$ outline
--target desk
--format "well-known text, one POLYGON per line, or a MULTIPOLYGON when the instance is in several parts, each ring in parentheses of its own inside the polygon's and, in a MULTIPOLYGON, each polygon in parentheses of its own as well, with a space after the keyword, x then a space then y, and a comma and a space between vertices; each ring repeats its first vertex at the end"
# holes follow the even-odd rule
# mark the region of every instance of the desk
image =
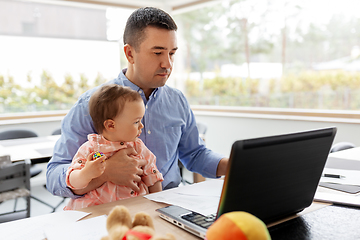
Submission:
MULTIPOLYGON (((360 217, 360 209, 341 207, 318 202, 314 202, 311 206, 300 213, 296 215, 275 223, 268 225, 270 234, 273 240, 282 239, 312 239, 316 240, 331 239, 360 239, 353 236, 360 237, 360 229, 358 225, 360 217)), ((82 209, 80 211, 93 213, 83 219, 87 219, 109 213, 114 206, 119 205, 125 205, 129 210, 132 216, 139 211, 147 212, 152 218, 155 226, 156 232, 162 234, 171 233, 175 235, 178 240, 183 240, 200 239, 195 236, 167 222, 159 217, 155 209, 163 207, 168 205, 162 203, 154 202, 140 196, 133 198, 105 204, 82 209)))
MULTIPOLYGON (((355 208, 348 208, 335 206, 327 204, 314 202, 311 206, 300 213, 284 220, 267 226, 273 240, 287 240, 308 239, 317 240, 348 239, 350 240, 359 239, 360 233, 359 223, 360 215, 360 210, 355 208)), ((123 205, 127 207, 133 217, 138 212, 142 211, 146 212, 152 217, 157 234, 171 233, 176 236, 176 240, 194 240, 199 238, 183 230, 160 218, 155 209, 167 206, 163 203, 154 202, 143 197, 139 197, 131 198, 114 202, 82 209, 79 211, 92 213, 83 220, 109 213, 115 205, 123 205)), ((18 221, 24 221, 20 220, 5 224, 7 232, 18 231, 19 226, 18 221)), ((26 221, 29 226, 33 225, 30 217, 26 221)), ((20 234, 27 234, 23 232, 20 234)))
POLYGON ((56 142, 60 137, 60 135, 53 135, 49 136, 43 137, 25 138, 6 140, 0 140, 0 151, 1 155, 10 155, 12 161, 18 161, 26 159, 36 160, 38 159, 47 158, 51 157, 53 153, 53 149, 56 142))

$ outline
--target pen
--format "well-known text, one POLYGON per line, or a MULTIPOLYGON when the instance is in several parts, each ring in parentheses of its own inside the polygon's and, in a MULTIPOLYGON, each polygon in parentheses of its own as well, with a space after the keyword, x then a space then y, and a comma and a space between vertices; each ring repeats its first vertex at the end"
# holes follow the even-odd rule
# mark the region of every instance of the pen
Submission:
POLYGON ((335 174, 324 174, 321 176, 326 177, 333 178, 337 178, 342 179, 340 178, 344 178, 346 177, 341 175, 335 174))

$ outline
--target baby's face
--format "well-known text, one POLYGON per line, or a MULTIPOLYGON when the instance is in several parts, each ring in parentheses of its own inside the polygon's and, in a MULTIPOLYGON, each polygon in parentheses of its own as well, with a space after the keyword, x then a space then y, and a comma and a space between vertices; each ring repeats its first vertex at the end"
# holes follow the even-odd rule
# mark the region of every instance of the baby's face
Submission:
POLYGON ((115 126, 114 131, 112 135, 113 137, 112 141, 121 141, 130 142, 135 141, 137 137, 139 137, 142 131, 140 130, 144 127, 141 121, 145 112, 144 104, 142 100, 138 100, 136 101, 126 101, 122 112, 114 118, 115 126))

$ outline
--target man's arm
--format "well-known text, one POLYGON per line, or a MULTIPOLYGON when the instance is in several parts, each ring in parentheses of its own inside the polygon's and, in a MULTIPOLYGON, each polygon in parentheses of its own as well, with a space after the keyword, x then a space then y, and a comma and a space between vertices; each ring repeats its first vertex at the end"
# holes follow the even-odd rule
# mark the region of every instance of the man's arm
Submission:
POLYGON ((61 136, 55 145, 52 159, 49 162, 47 166, 46 181, 47 189, 54 195, 73 198, 77 198, 81 195, 95 189, 100 186, 106 181, 110 181, 116 184, 128 186, 135 190, 139 190, 134 182, 138 181, 139 178, 137 174, 142 174, 141 166, 144 165, 141 161, 133 161, 127 154, 127 153, 131 154, 131 150, 121 151, 109 158, 106 164, 107 166, 104 174, 100 177, 92 180, 87 187, 80 191, 72 192, 66 184, 66 172, 71 163, 72 159, 80 146, 87 140, 87 135, 91 133, 95 133, 90 116, 88 112, 88 101, 92 92, 86 92, 70 110, 62 121, 61 136))
POLYGON ((187 117, 183 119, 185 119, 186 124, 182 131, 181 139, 178 145, 179 147, 179 155, 180 159, 186 168, 191 171, 198 173, 207 178, 215 178, 221 175, 225 175, 226 171, 227 163, 227 158, 222 154, 217 153, 213 151, 206 147, 204 142, 200 136, 197 127, 195 117, 189 105, 184 98, 184 109, 186 109, 187 117))
POLYGON ((229 160, 229 158, 222 158, 219 163, 217 168, 217 172, 216 173, 217 177, 224 176, 226 173, 229 160))
POLYGON ((112 182, 115 184, 120 185, 127 186, 131 188, 135 191, 139 192, 140 190, 136 183, 141 181, 140 175, 144 174, 142 168, 147 162, 143 159, 136 159, 131 156, 137 154, 133 148, 128 148, 126 149, 121 149, 110 158, 106 160, 106 167, 104 173, 99 177, 94 179, 90 182, 86 188, 76 190, 72 190, 75 194, 80 195, 84 194, 99 187, 104 183, 108 181, 112 182))
POLYGON ((62 122, 61 136, 54 146, 53 155, 47 166, 46 181, 47 189, 54 195, 73 198, 79 197, 74 194, 66 184, 66 172, 72 161, 72 159, 81 145, 87 141, 87 135, 94 132, 90 120, 91 120, 87 110, 87 105, 85 100, 82 97, 70 110, 64 118, 62 122))

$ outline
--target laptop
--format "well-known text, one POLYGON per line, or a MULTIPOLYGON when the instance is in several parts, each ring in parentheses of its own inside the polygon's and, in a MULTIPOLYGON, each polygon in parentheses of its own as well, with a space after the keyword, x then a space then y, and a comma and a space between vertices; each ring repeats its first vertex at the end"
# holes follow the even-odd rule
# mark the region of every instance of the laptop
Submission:
POLYGON ((217 212, 209 216, 205 216, 178 206, 169 206, 155 210, 160 213, 160 217, 182 228, 199 237, 204 238, 208 227, 223 214, 232 211, 243 211, 248 212, 261 219, 264 223, 268 224, 299 212, 312 204, 328 155, 336 133, 336 128, 332 127, 287 134, 237 141, 232 145, 227 172, 225 177, 217 212))

